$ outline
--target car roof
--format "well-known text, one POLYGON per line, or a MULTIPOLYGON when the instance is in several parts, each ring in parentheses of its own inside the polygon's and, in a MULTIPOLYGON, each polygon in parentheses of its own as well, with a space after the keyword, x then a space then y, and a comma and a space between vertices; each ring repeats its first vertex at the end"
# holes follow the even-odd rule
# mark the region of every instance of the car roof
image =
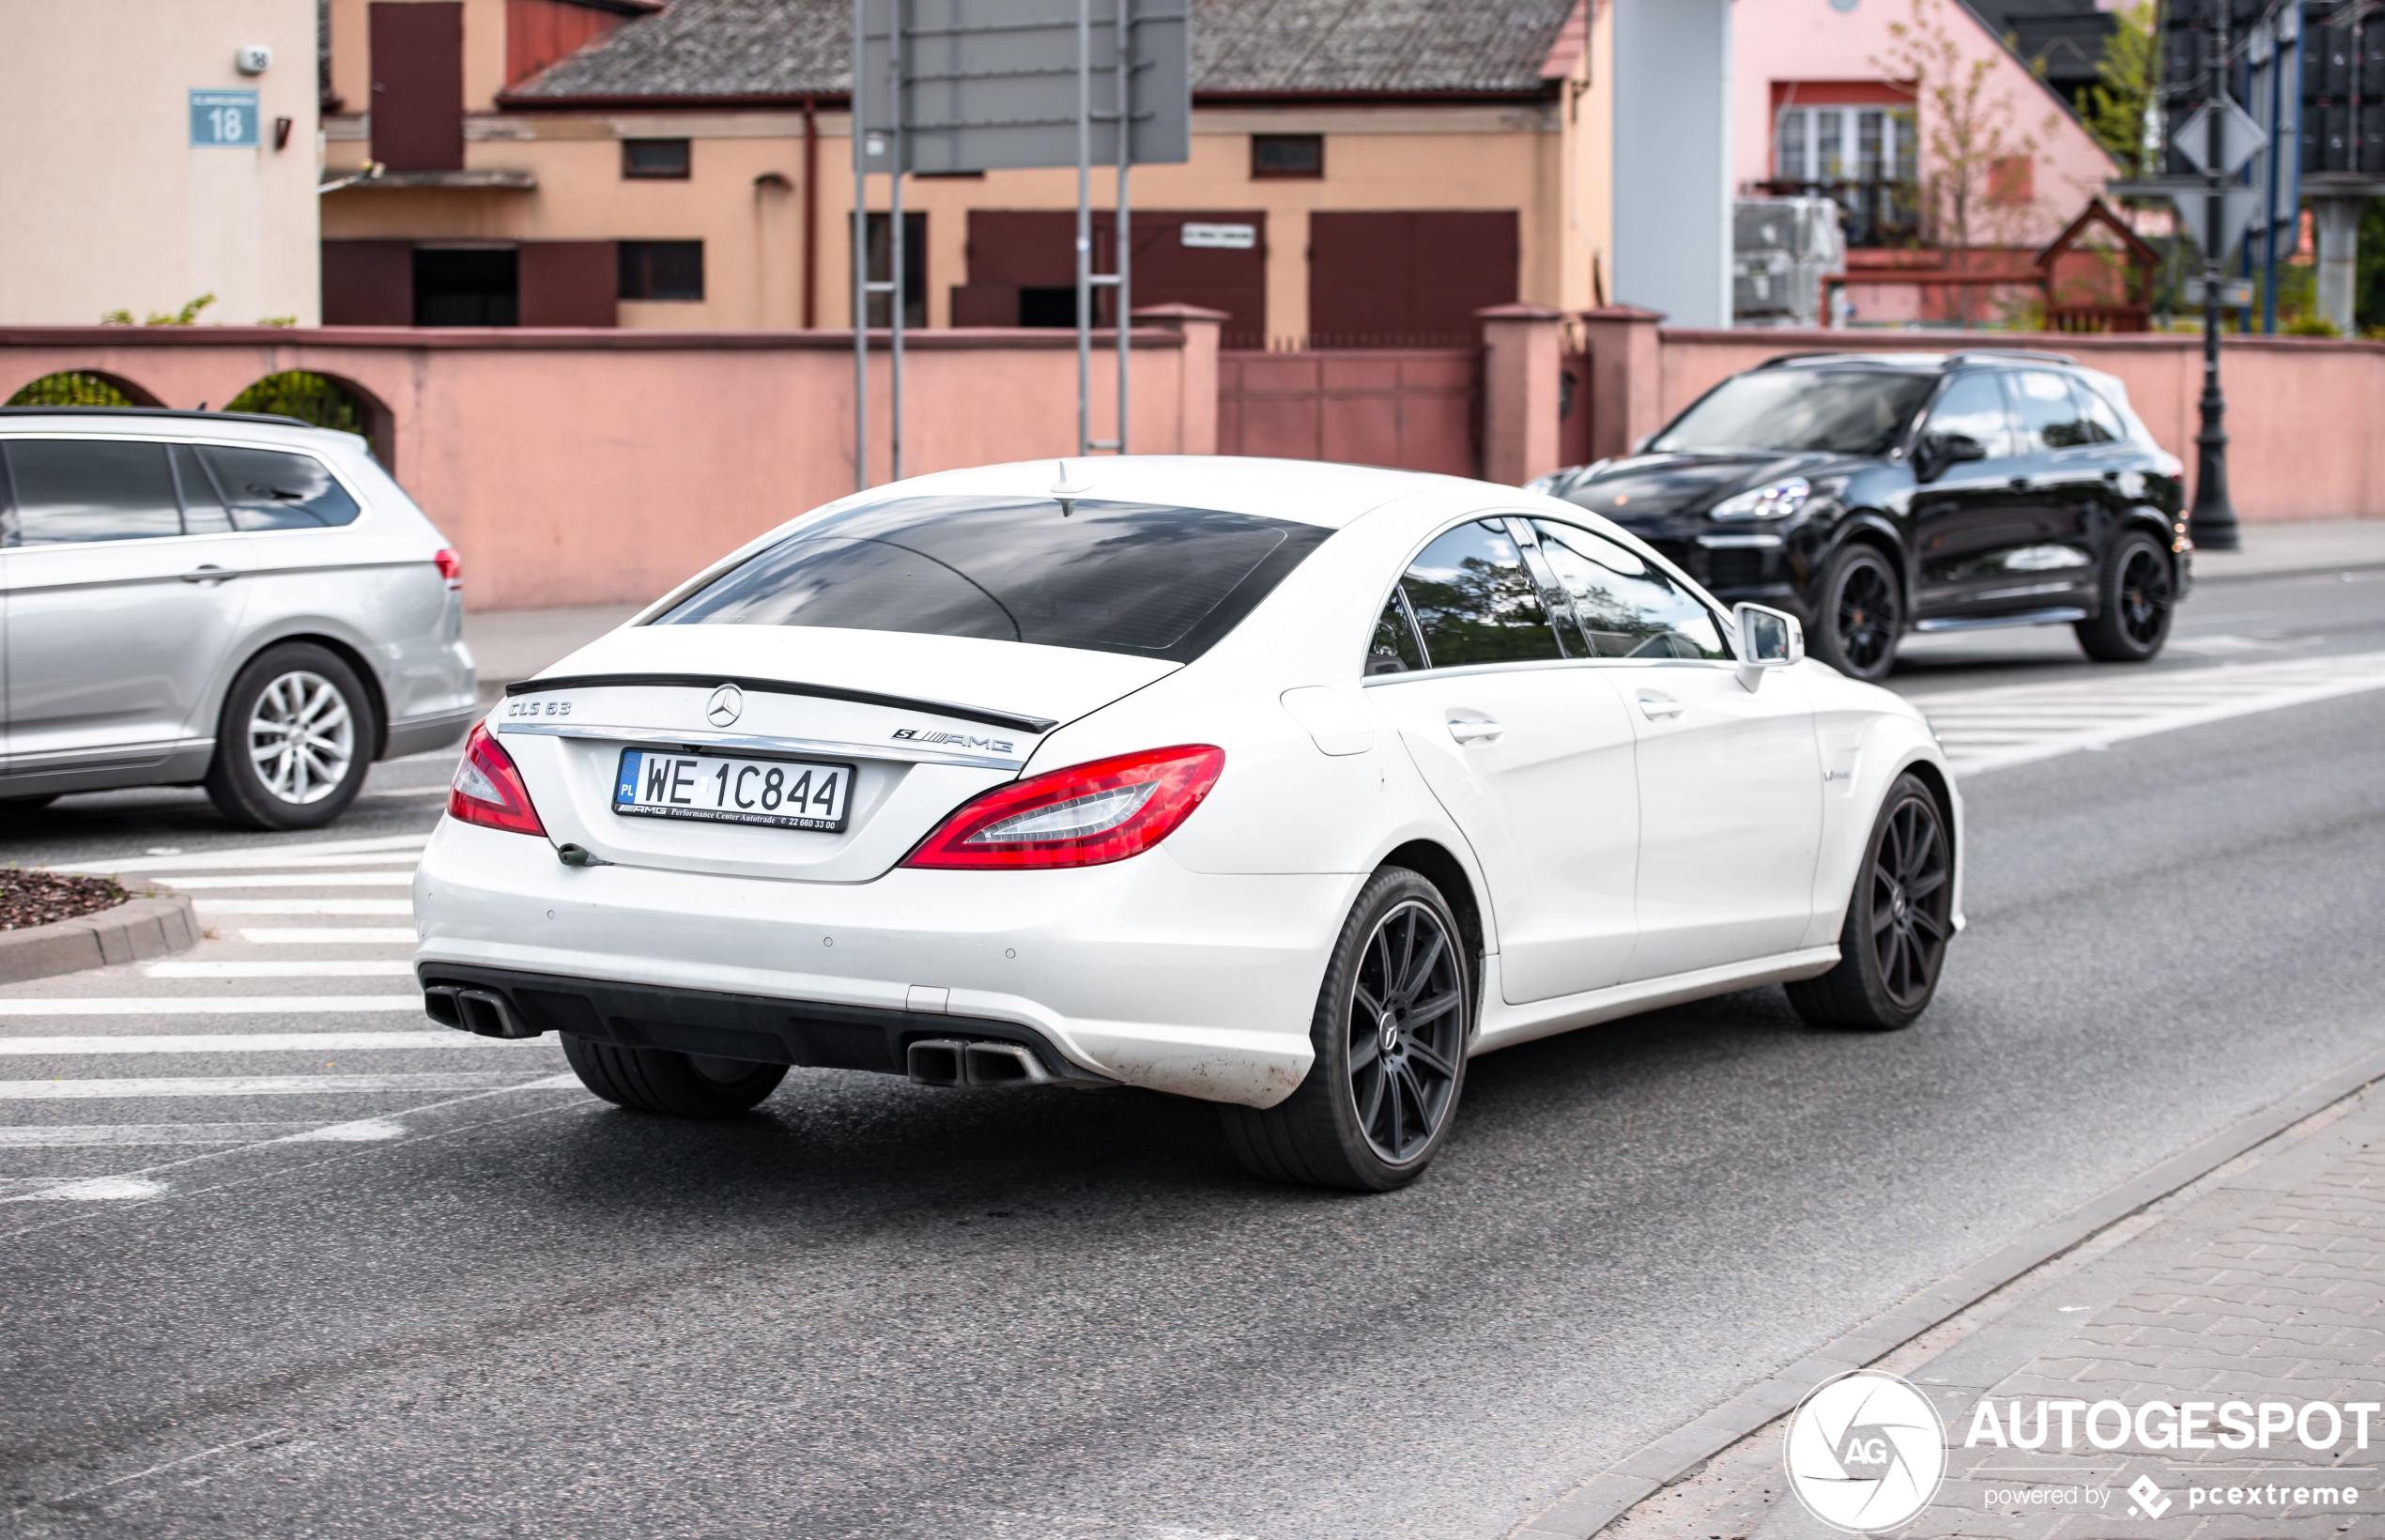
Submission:
POLYGON ((82 434, 119 432, 141 435, 203 435, 265 443, 289 443, 294 435, 313 441, 316 447, 362 444, 360 435, 324 427, 296 418, 279 415, 143 407, 0 407, 0 435, 47 429, 82 434))
POLYGON ((1973 348, 1943 353, 1890 353, 1824 352, 1782 354, 1753 366, 1757 370, 1824 367, 1835 368, 1869 368, 1904 372, 1936 372, 1959 367, 1986 364, 2054 364, 2076 368, 2078 361, 2067 355, 2023 349, 1973 348))
POLYGON ((1514 500, 1517 488, 1447 475, 1313 461, 1219 455, 1106 455, 1033 460, 929 474, 871 488, 817 510, 822 514, 845 510, 893 496, 979 495, 1046 498, 1061 493, 1094 500, 1143 502, 1239 513, 1338 529, 1388 503, 1423 492, 1440 492, 1454 500, 1514 500))

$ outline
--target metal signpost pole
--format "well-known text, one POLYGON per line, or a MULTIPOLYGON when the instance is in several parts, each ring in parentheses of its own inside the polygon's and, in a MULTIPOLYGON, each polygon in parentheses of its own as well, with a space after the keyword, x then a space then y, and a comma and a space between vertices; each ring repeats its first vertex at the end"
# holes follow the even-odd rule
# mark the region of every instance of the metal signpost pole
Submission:
MULTIPOLYGON (((902 179, 905 166, 903 131, 907 112, 903 54, 903 0, 888 0, 888 99, 892 106, 887 145, 890 186, 888 300, 890 331, 890 480, 903 479, 903 437, 904 420, 903 357, 906 266, 902 202, 902 179)), ((855 54, 855 75, 859 73, 860 58, 855 54)))
POLYGON ((2226 62, 2229 50, 2223 8, 2215 33, 2207 100, 2207 240, 2204 254, 2204 386, 2200 400, 2196 487, 2188 530, 2196 547, 2214 550, 2240 549, 2240 537, 2226 482, 2226 435, 2223 426, 2225 406, 2220 381, 2221 300, 2227 225, 2224 191, 2228 155, 2226 114, 2220 107, 2227 99, 2226 62))
POLYGON ((1091 453, 1088 408, 1092 281, 1091 276, 1090 168, 1091 146, 1090 58, 1091 0, 1079 0, 1078 29, 1078 204, 1075 239, 1078 387, 1077 419, 1080 457, 1091 453))
POLYGON ((1130 400, 1130 341, 1131 308, 1131 239, 1129 187, 1133 118, 1132 100, 1133 62, 1131 0, 1117 0, 1114 57, 1117 123, 1116 239, 1116 383, 1117 408, 1116 449, 1120 455, 1128 453, 1130 400))
POLYGON ((850 115, 854 181, 853 211, 851 219, 852 298, 854 358, 855 490, 866 490, 869 485, 868 463, 867 249, 866 180, 867 176, 864 119, 865 0, 854 0, 850 115))

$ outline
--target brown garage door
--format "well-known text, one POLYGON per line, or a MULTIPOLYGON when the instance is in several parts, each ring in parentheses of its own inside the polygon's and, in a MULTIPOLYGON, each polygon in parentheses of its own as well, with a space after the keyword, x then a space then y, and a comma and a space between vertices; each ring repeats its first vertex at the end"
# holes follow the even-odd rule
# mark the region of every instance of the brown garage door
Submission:
POLYGON ((1309 273, 1311 346, 1463 346, 1480 337, 1476 310, 1516 300, 1518 290, 1518 218, 1515 210, 1316 212, 1310 216, 1309 273))
MULTIPOLYGON (((1231 318, 1223 328, 1224 346, 1264 346, 1266 235, 1264 212, 1254 210, 1135 210, 1133 214, 1132 304, 1184 303, 1224 311, 1231 318), (1237 239, 1243 228, 1251 233, 1248 248, 1215 244, 1237 239), (1186 245, 1187 224, 1210 227, 1186 245)), ((953 290, 954 325, 1074 325, 1074 212, 1067 210, 974 210, 969 214, 968 283, 953 290)), ((1105 273, 1114 270, 1114 214, 1105 210, 1094 213, 1095 270, 1105 273)), ((1112 324, 1112 302, 1107 292, 1097 292, 1096 321, 1112 324)))
POLYGON ((371 90, 370 115, 372 156, 392 171, 443 171, 463 169, 463 6, 455 0, 377 0, 369 8, 371 90))

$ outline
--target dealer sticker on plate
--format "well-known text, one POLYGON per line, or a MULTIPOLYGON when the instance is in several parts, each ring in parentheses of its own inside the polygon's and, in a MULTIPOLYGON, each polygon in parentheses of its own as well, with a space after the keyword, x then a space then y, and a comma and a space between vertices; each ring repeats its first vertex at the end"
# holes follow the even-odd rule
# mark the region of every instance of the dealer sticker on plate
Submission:
POLYGON ((854 767, 848 764, 736 758, 627 749, 623 752, 614 790, 613 809, 617 814, 756 824, 840 833, 846 825, 854 767))

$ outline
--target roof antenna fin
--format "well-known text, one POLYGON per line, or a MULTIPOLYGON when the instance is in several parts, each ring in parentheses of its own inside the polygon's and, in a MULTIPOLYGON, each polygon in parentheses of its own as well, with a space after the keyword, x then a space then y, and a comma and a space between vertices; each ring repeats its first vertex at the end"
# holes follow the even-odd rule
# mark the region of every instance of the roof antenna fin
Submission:
POLYGON ((1071 482, 1067 462, 1063 459, 1057 462, 1058 478, 1049 491, 1059 500, 1064 518, 1073 513, 1073 499, 1090 489, 1090 484, 1075 484, 1071 482))

